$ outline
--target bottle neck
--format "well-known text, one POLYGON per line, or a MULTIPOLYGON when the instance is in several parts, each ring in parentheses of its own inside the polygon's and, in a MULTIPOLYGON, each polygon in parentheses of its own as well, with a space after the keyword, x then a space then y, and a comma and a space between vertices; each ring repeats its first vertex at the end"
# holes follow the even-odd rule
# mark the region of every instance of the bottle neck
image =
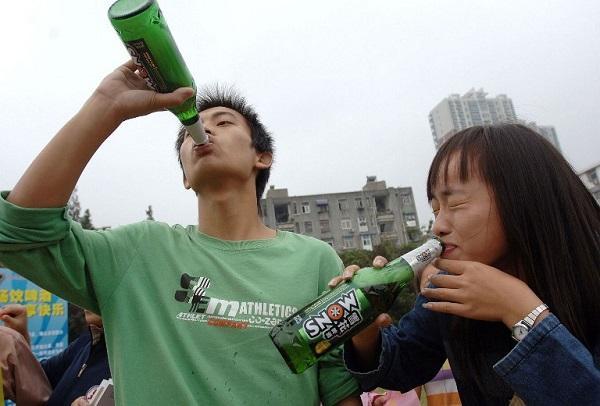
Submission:
POLYGON ((440 256, 443 251, 443 245, 438 239, 430 239, 422 245, 411 251, 388 263, 388 266, 393 266, 397 263, 406 263, 410 266, 414 273, 418 275, 421 271, 435 259, 440 256))
POLYGON ((365 268, 356 273, 352 281, 356 286, 361 287, 377 285, 400 283, 407 283, 411 281, 415 275, 419 275, 424 268, 436 258, 441 255, 443 248, 440 240, 432 239, 415 249, 389 262, 383 269, 365 268))

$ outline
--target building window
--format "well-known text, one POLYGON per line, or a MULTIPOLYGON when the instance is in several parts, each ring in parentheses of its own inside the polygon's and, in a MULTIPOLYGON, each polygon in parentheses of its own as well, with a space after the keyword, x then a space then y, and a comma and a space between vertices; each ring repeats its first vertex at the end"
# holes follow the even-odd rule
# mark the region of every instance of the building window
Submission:
POLYGON ((346 199, 340 199, 342 200, 338 200, 338 206, 340 210, 341 211, 348 210, 349 207, 348 202, 346 199))
POLYGON ((294 214, 298 214, 298 211, 297 204, 298 203, 294 202, 292 204, 292 213, 294 214))
POLYGON ((383 233, 389 233, 394 231, 393 224, 394 223, 380 223, 379 226, 380 232, 383 233))
POLYGON ((275 217, 277 224, 283 223, 287 223, 289 220, 288 204, 286 203, 282 203, 284 204, 278 204, 274 205, 275 217))
POLYGON ((362 198, 355 198, 355 204, 356 208, 360 210, 360 209, 364 209, 364 207, 362 198))
POLYGON ((404 217, 407 227, 417 227, 416 216, 415 214, 405 214, 404 217))
POLYGON ((363 235, 362 237, 361 235, 362 245, 363 249, 372 251, 373 249, 373 247, 371 237, 370 235, 363 235))
POLYGON ((329 220, 320 220, 319 225, 320 223, 320 232, 323 233, 329 233, 330 231, 330 225, 329 220))
POLYGON ((354 248, 354 238, 351 236, 344 236, 343 239, 343 248, 346 249, 354 248))
POLYGON ((310 203, 308 202, 303 202, 302 205, 302 212, 303 214, 307 214, 310 213, 310 203))
POLYGON ((410 195, 402 195, 401 200, 403 206, 408 206, 412 205, 412 200, 410 195))
POLYGON ((341 229, 346 230, 351 230, 352 228, 352 224, 351 220, 347 219, 343 219, 342 221, 341 219, 341 229))
POLYGON ((295 221, 294 228, 295 233, 301 234, 300 233, 300 225, 297 221, 296 223, 295 221))
POLYGON ((387 212, 387 200, 386 196, 378 196, 376 197, 375 198, 375 203, 376 209, 378 213, 383 213, 387 212))
POLYGON ((328 202, 326 199, 316 199, 315 204, 316 202, 318 214, 319 213, 324 213, 328 212, 329 209, 328 202))
POLYGON ((364 232, 368 231, 368 227, 367 220, 365 217, 358 217, 358 222, 359 232, 364 232))
POLYGON ((313 225, 312 221, 307 221, 305 222, 304 223, 304 227, 305 233, 310 234, 312 234, 313 230, 313 225))

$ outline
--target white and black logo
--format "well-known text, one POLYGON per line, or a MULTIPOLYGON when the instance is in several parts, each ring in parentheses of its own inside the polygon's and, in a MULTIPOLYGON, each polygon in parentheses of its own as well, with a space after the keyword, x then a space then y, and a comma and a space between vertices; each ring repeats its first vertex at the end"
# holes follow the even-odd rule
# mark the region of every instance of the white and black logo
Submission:
POLYGON ((358 324, 363 320, 355 290, 352 290, 344 294, 320 312, 307 318, 304 322, 303 327, 309 337, 313 339, 322 335, 324 339, 329 340, 333 338, 342 336, 348 331, 358 324))
POLYGON ((186 290, 177 290, 175 293, 175 299, 180 302, 185 302, 191 304, 189 312, 192 313, 204 313, 207 307, 210 298, 205 295, 206 291, 210 286, 210 279, 206 277, 194 277, 184 273, 181 277, 180 282, 180 287, 186 290))

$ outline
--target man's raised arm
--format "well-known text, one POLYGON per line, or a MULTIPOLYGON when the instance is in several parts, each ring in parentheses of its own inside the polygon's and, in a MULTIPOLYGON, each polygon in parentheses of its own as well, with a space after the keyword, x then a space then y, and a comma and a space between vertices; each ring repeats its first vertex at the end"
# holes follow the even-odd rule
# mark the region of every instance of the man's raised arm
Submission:
POLYGON ((193 95, 194 90, 190 88, 181 88, 171 93, 161 94, 148 89, 144 80, 135 71, 137 67, 130 61, 115 70, 105 78, 79 111, 56 135, 35 159, 10 193, 7 200, 15 205, 28 208, 49 208, 65 206, 79 178, 88 162, 101 145, 123 121, 132 118, 179 105, 193 95))

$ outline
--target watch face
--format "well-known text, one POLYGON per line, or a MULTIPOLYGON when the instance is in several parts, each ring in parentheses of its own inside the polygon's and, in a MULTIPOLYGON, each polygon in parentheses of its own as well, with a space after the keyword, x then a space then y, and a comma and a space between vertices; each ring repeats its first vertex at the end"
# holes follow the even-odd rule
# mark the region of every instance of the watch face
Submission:
POLYGON ((525 326, 520 324, 517 324, 513 326, 512 333, 513 337, 517 340, 520 341, 526 336, 530 329, 525 326))

